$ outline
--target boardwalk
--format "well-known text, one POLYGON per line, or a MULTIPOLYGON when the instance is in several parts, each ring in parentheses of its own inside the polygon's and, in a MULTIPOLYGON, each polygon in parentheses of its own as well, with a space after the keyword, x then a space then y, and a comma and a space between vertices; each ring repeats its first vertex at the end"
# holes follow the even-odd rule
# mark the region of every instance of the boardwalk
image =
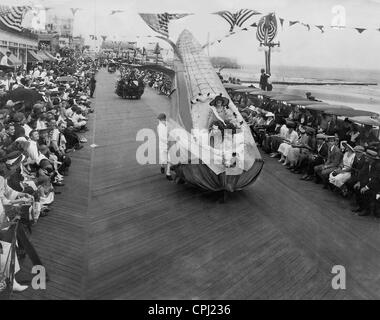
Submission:
POLYGON ((115 76, 102 71, 98 74, 98 85, 95 102, 96 114, 92 117, 88 146, 73 154, 73 167, 50 215, 41 219, 35 227, 31 238, 45 263, 51 279, 45 291, 28 290, 23 293, 14 295, 13 299, 288 299, 380 299, 380 222, 372 218, 360 218, 350 212, 348 202, 310 182, 302 182, 272 159, 267 159, 262 174, 256 183, 242 192, 231 195, 226 204, 220 203, 218 197, 181 185, 170 183, 160 174, 157 166, 141 166, 136 163, 135 152, 140 143, 136 141, 136 132, 142 128, 155 128, 155 116, 161 112, 168 112, 168 99, 147 89, 141 100, 121 100, 113 93, 115 76), (347 290, 336 291, 331 288, 331 270, 334 265, 343 265, 347 272, 347 290), (93 142, 97 148, 89 148, 93 142))

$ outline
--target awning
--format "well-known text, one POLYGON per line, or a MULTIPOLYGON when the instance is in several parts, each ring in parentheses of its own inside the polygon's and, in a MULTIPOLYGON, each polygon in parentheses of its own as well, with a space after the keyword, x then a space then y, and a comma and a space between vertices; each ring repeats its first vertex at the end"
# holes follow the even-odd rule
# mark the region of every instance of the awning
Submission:
POLYGON ((56 61, 57 59, 51 54, 47 51, 43 51, 46 56, 51 60, 49 61, 56 61))
POLYGON ((29 50, 28 51, 28 62, 38 63, 43 61, 40 57, 35 51, 29 50))
POLYGON ((40 58, 44 61, 51 61, 50 57, 49 57, 42 51, 38 51, 37 53, 40 58))
MULTIPOLYGON (((12 67, 13 66, 17 66, 22 64, 21 60, 18 59, 15 55, 11 54, 8 59, 8 60, 12 67)), ((7 49, 3 48, 0 47, 0 60, 5 54, 6 56, 7 49)))

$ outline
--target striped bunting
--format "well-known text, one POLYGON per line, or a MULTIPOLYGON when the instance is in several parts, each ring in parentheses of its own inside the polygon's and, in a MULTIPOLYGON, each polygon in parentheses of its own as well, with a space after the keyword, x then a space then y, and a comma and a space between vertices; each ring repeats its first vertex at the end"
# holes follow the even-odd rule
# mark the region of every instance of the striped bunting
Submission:
POLYGON ((238 27, 242 27, 243 24, 250 18, 255 15, 260 14, 260 13, 254 10, 246 9, 240 9, 236 14, 236 19, 235 23, 238 27))
POLYGON ((187 16, 191 14, 171 14, 167 13, 159 14, 150 14, 140 13, 141 18, 145 21, 150 28, 167 38, 169 37, 169 33, 168 26, 170 21, 179 19, 187 16))
POLYGON ((22 23, 23 18, 25 13, 29 10, 31 9, 31 7, 25 6, 9 7, 11 6, 0 5, 0 22, 9 28, 19 32, 23 30, 22 23))
POLYGON ((213 13, 223 18, 228 22, 230 26, 230 30, 228 31, 232 32, 235 26, 242 27, 245 22, 254 15, 259 14, 261 14, 260 13, 254 10, 248 9, 242 9, 234 13, 229 12, 231 11, 220 11, 213 13))

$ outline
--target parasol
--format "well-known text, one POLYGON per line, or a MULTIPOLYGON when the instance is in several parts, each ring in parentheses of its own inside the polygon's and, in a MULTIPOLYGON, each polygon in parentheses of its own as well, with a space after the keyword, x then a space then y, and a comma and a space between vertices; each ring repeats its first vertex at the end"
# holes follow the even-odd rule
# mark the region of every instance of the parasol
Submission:
POLYGON ((42 96, 37 91, 20 87, 14 90, 10 91, 6 97, 5 101, 9 100, 16 101, 24 101, 27 110, 37 102, 43 100, 42 96))

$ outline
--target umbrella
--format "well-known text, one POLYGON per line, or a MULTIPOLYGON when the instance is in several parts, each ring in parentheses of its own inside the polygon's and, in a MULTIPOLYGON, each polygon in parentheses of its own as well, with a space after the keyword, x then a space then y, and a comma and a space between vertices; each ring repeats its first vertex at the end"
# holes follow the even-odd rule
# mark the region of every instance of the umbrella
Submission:
POLYGON ((321 103, 317 104, 314 104, 305 106, 306 109, 308 109, 316 111, 322 111, 334 109, 343 110, 353 110, 353 108, 346 106, 333 105, 321 103))
POLYGON ((64 76, 60 77, 56 80, 59 82, 75 82, 76 80, 76 79, 70 76, 64 76))
POLYGON ((305 99, 300 99, 302 100, 293 100, 285 101, 290 104, 304 106, 311 105, 322 104, 326 104, 324 103, 318 103, 318 102, 305 99))
POLYGON ((254 93, 258 92, 262 92, 262 90, 257 88, 245 88, 241 89, 234 90, 235 92, 244 93, 250 93, 254 92, 254 93))
POLYGON ((20 101, 24 101, 26 108, 27 109, 34 105, 36 102, 41 101, 43 100, 42 96, 37 91, 29 89, 26 89, 22 87, 19 87, 9 92, 5 100, 20 101))
POLYGON ((362 110, 352 109, 354 110, 340 109, 327 109, 329 110, 325 110, 324 113, 337 116, 352 117, 365 116, 370 117, 375 116, 373 115, 379 116, 379 114, 373 112, 362 110))
POLYGON ((302 96, 286 94, 281 94, 279 95, 271 96, 271 99, 274 100, 282 101, 297 100, 304 100, 304 98, 302 96))
POLYGON ((350 120, 357 123, 372 126, 380 126, 380 119, 371 117, 369 116, 358 116, 354 117, 350 117, 349 120, 350 120))

